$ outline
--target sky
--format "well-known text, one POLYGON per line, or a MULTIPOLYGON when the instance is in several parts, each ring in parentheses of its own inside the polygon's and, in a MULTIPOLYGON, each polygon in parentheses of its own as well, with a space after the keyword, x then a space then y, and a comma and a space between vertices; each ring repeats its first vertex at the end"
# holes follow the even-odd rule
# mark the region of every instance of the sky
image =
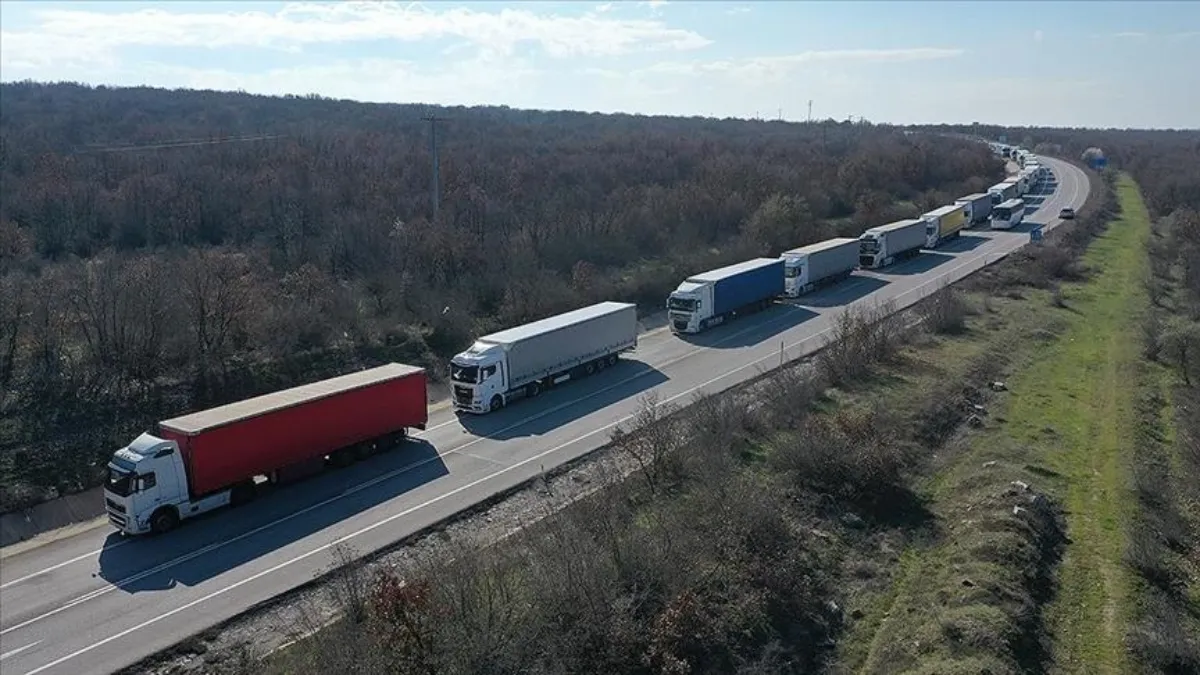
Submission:
POLYGON ((560 2, 381 2, 285 3, 263 2, 52 2, 0 1, 0 80, 74 81, 95 84, 234 90, 266 94, 313 94, 354 100, 727 117, 807 119, 811 99, 813 119, 861 117, 876 123, 991 123, 1007 125, 1169 128, 1200 128, 1200 2, 1029 2, 853 2, 584 1, 560 2))

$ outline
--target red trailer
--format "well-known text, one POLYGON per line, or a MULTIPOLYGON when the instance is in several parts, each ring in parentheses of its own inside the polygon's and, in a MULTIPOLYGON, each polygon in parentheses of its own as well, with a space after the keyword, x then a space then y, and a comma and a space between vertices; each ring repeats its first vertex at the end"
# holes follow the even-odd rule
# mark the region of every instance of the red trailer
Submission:
POLYGON ((409 429, 424 429, 428 420, 426 371, 422 368, 393 363, 213 408, 160 422, 157 437, 147 433, 114 455, 106 497, 112 519, 121 529, 134 533, 150 529, 168 529, 180 520, 239 499, 237 489, 253 490, 256 475, 278 480, 283 470, 333 457, 350 459, 402 439, 409 429))

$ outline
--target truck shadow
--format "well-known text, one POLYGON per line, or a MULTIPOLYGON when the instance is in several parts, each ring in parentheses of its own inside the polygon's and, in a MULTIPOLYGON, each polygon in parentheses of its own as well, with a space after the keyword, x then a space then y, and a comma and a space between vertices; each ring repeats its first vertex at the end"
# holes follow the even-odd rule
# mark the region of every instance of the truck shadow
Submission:
POLYGON ((965 233, 937 248, 937 252, 946 253, 961 253, 971 251, 985 244, 992 240, 990 238, 976 235, 966 234, 965 233))
POLYGON ((586 378, 545 391, 535 399, 514 401, 512 406, 485 415, 459 414, 458 420, 462 427, 473 435, 501 441, 543 435, 559 428, 564 425, 626 399, 634 397, 669 380, 665 373, 640 361, 623 358, 616 366, 586 378))
POLYGON ((923 274, 932 270, 939 266, 955 259, 952 255, 930 251, 922 250, 920 255, 898 264, 875 271, 883 275, 909 276, 923 274))
POLYGON ((450 473, 436 449, 425 440, 410 439, 398 447, 352 465, 269 490, 246 506, 221 509, 184 522, 178 529, 159 536, 129 538, 115 532, 107 538, 99 556, 99 576, 128 594, 165 590, 181 586, 195 586, 450 473))
POLYGON ((736 349, 759 344, 818 316, 817 313, 794 304, 778 303, 765 310, 741 316, 730 322, 711 328, 704 332, 692 335, 678 334, 678 338, 694 346, 715 349, 736 349))
POLYGON ((848 305, 888 285, 889 281, 873 277, 859 276, 852 276, 838 284, 827 287, 802 296, 793 301, 797 305, 811 307, 825 308, 848 305))

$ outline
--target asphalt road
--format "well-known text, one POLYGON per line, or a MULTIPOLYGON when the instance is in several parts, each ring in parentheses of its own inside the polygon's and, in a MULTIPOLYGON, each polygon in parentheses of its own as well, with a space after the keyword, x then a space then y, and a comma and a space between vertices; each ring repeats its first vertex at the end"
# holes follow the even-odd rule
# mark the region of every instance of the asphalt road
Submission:
MULTIPOLYGON (((832 318, 849 306, 891 299, 901 308, 1024 245, 1029 238, 1027 226, 1010 232, 970 231, 937 252, 927 252, 880 272, 857 273, 841 284, 684 340, 661 329, 643 335, 635 353, 617 367, 487 416, 461 420, 443 408, 431 415, 430 428, 407 447, 281 490, 247 508, 219 511, 156 539, 124 539, 105 525, 6 557, 0 568, 0 670, 4 673, 108 673, 130 664, 311 579, 332 566, 331 546, 342 541, 361 553, 378 549, 550 468, 605 445, 614 426, 636 413, 639 394, 655 389, 661 401, 687 403, 695 392, 727 388, 781 362, 817 349, 830 330, 832 318)), ((1026 220, 1054 227, 1061 206, 1081 207, 1088 193, 1087 175, 1067 163, 1045 159, 1057 177, 1054 192, 1025 198, 1038 208, 1026 220)))

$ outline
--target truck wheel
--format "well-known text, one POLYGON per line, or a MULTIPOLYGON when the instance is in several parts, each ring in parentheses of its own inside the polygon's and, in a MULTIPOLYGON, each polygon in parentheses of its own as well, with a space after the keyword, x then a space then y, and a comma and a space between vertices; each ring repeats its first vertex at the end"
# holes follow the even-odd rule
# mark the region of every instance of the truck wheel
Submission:
POLYGON ((617 354, 610 354, 607 358, 610 366, 615 366, 618 362, 619 358, 617 354))
POLYGON ((595 362, 589 362, 585 365, 584 370, 586 375, 590 375, 594 374, 595 370, 595 362))
POLYGON ((608 357, 604 356, 599 359, 595 362, 596 370, 599 371, 605 369, 608 364, 608 357))
POLYGON ((157 534, 162 534, 169 531, 178 525, 179 520, 178 515, 173 508, 166 507, 158 510, 151 517, 150 524, 152 533, 157 534))
MULTIPOLYGON (((541 392, 541 386, 537 381, 529 383, 526 387, 526 398, 532 398, 537 397, 541 392)), ((493 407, 495 402, 493 398, 493 407)))
POLYGON ((503 398, 499 395, 496 395, 491 398, 489 409, 490 412, 494 412, 502 408, 504 404, 503 398))

